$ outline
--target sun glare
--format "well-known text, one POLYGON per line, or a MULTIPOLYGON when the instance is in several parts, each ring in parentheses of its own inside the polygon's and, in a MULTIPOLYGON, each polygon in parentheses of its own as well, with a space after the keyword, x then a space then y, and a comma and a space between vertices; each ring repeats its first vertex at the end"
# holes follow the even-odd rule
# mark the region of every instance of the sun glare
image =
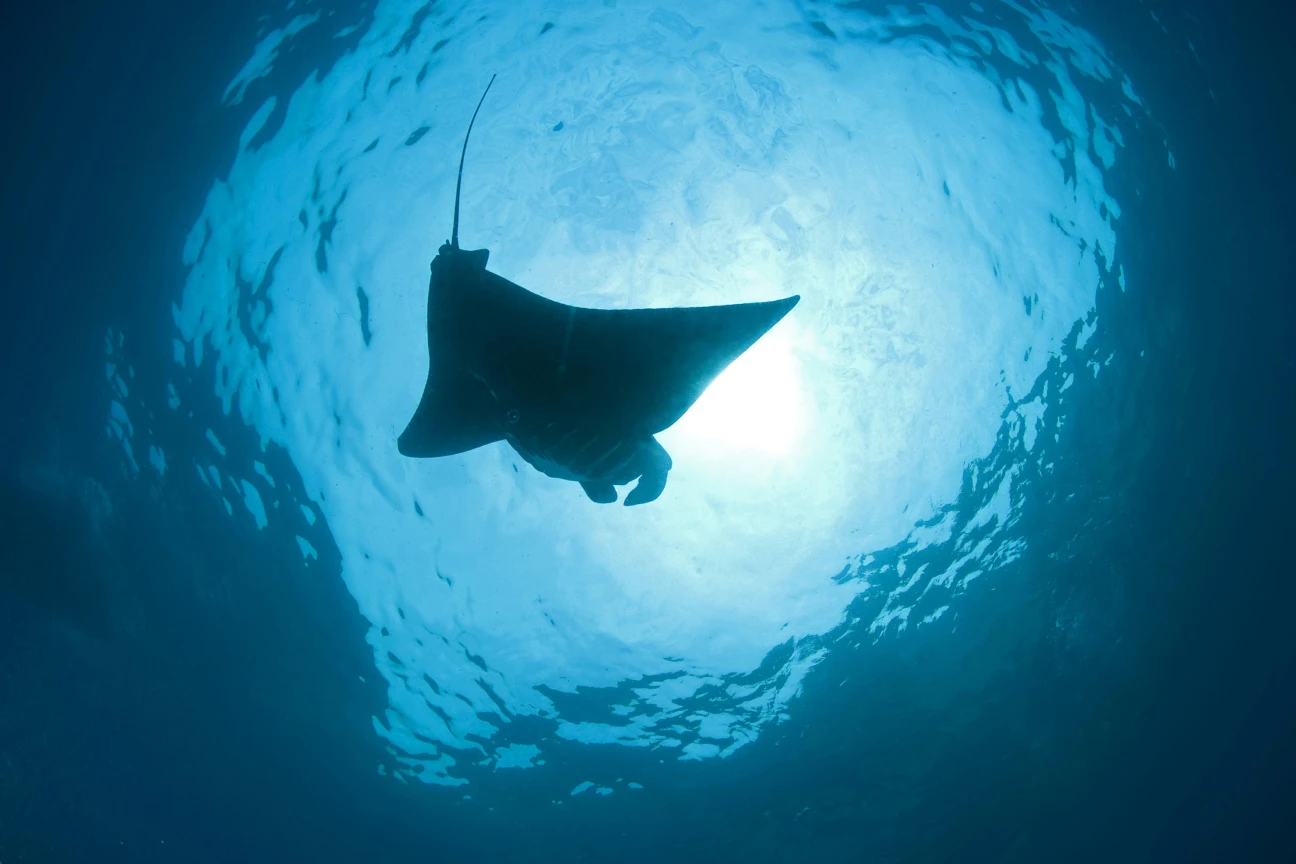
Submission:
POLYGON ((795 450, 807 424, 806 402, 800 365, 793 350, 788 321, 766 335, 722 372, 680 421, 672 428, 670 437, 686 448, 705 452, 710 458, 759 454, 776 457, 787 456, 795 450))

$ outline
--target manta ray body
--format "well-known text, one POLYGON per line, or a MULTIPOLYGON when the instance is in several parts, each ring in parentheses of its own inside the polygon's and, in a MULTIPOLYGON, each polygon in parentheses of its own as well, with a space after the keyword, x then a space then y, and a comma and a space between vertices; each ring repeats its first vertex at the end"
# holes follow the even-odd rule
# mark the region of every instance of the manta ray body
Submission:
POLYGON ((717 375, 791 310, 799 296, 768 302, 680 308, 602 310, 567 305, 544 298, 486 269, 489 250, 462 250, 458 243, 458 214, 464 157, 475 111, 461 153, 451 240, 433 258, 427 308, 429 371, 421 401, 398 441, 399 452, 408 457, 425 458, 450 456, 505 439, 531 466, 551 477, 578 482, 592 501, 609 504, 617 500, 616 486, 639 481, 623 502, 631 506, 655 500, 663 491, 673 461, 653 436, 677 422, 717 375))

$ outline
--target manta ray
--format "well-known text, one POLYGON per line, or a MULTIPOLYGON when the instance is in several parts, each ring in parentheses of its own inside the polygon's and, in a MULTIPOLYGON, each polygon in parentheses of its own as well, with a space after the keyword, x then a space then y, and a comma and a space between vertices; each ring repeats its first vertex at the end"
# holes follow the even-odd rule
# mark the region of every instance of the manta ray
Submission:
POLYGON ((459 165, 451 238, 432 259, 427 311, 429 370, 421 401, 397 442, 400 454, 415 458, 447 457, 505 439, 528 464, 551 478, 576 481, 594 503, 615 503, 616 487, 638 481, 623 502, 627 506, 652 502, 662 494, 673 461, 654 436, 677 422, 725 368, 794 308, 799 295, 768 302, 678 308, 594 309, 562 304, 542 297, 487 269, 489 250, 461 250, 458 240, 460 198, 466 149, 473 124, 494 79, 493 75, 469 122, 459 165))

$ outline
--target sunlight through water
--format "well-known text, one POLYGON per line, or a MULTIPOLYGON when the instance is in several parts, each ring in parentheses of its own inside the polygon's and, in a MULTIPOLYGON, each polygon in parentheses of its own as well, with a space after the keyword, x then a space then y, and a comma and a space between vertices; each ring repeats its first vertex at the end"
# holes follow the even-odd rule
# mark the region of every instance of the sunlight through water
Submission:
MULTIPOLYGON (((960 592, 978 590, 1023 547, 1011 528, 1024 498, 1014 482, 1026 460, 1047 460, 1048 423, 1065 422, 1059 358, 1083 353, 1100 287, 1116 282, 1118 205, 1107 184, 1127 124, 1144 112, 1132 87, 1090 35, 1030 4, 858 8, 790 3, 443 4, 382 0, 355 50, 255 111, 227 177, 215 181, 184 250, 188 279, 176 312, 179 369, 214 365, 222 406, 287 453, 341 553, 343 579, 372 626, 368 639, 389 686, 389 708, 374 727, 391 745, 397 774, 430 782, 464 783, 464 764, 540 765, 550 738, 654 748, 660 758, 702 759, 731 754, 789 711, 802 682, 844 626, 876 635, 954 618, 960 592), (490 269, 554 301, 603 308, 716 304, 803 297, 791 314, 721 375, 683 419, 659 437, 676 462, 661 500, 641 508, 592 505, 576 485, 539 475, 503 443, 442 460, 405 460, 394 443, 422 393, 427 366, 425 311, 429 262, 448 235, 458 153, 468 118, 491 72, 499 75, 475 125, 464 178, 461 245, 491 250, 490 269), (873 621, 850 621, 852 601, 891 583, 873 621), (559 710, 567 697, 583 700, 579 719, 559 710)), ((275 29, 241 76, 258 76, 294 35, 275 29)), ((328 27, 319 17, 292 26, 328 27)))
POLYGON ((704 394, 674 427, 672 450, 688 460, 714 465, 719 462, 729 463, 718 472, 723 476, 739 475, 746 471, 761 471, 795 455, 803 441, 805 429, 810 420, 799 361, 792 349, 791 341, 777 330, 759 341, 716 378, 704 394))

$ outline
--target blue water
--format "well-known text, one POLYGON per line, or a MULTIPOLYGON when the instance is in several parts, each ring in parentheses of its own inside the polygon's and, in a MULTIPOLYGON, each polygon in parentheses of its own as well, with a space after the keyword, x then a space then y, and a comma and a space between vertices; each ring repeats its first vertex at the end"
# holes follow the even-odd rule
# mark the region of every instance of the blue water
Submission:
POLYGON ((1222 4, 762 4, 233 3, 198 11, 139 1, 75 15, 23 11, 6 62, 14 100, 5 179, 6 384, 0 624, 0 861, 462 860, 1285 861, 1293 855, 1291 566, 1292 224, 1283 19, 1222 4), (535 473, 502 443, 451 460, 405 461, 394 444, 423 387, 426 264, 448 232, 455 160, 467 118, 490 74, 500 75, 476 125, 464 184, 463 242, 492 249, 491 268, 559 301, 606 308, 737 302, 801 293, 802 303, 661 437, 677 463, 665 496, 645 508, 595 507, 574 486, 535 473))

